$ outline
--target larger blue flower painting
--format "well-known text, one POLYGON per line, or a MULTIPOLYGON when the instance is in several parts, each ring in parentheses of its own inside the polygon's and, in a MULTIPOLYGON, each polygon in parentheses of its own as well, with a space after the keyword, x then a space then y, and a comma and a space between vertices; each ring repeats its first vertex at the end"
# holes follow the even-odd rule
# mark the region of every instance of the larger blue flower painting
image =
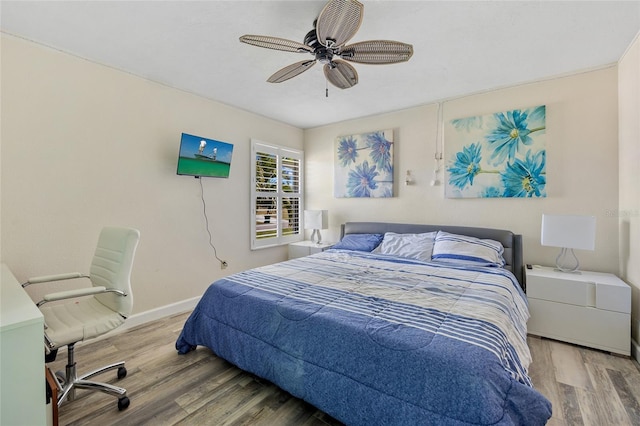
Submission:
POLYGON ((445 173, 445 193, 448 198, 542 197, 546 197, 546 105, 529 108, 451 120, 445 129, 445 139, 447 154, 445 173))
POLYGON ((393 129, 372 132, 338 137, 336 140, 334 194, 338 198, 374 198, 393 197, 393 129))

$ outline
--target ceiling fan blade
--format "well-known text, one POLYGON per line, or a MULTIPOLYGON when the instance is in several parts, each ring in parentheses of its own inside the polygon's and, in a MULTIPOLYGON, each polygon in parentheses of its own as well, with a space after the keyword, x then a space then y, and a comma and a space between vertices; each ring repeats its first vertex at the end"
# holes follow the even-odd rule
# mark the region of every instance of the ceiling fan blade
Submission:
POLYGON ((267 82, 274 83, 280 83, 298 75, 311 68, 316 62, 316 60, 304 60, 290 65, 281 69, 268 78, 267 82))
POLYGON ((383 40, 369 40, 348 45, 343 47, 340 51, 339 56, 343 59, 353 62, 368 64, 388 64, 407 61, 413 56, 413 46, 402 42, 383 40))
POLYGON ((358 83, 358 74, 354 67, 347 63, 340 60, 335 60, 330 64, 325 64, 324 69, 324 73, 328 81, 335 86, 341 89, 346 89, 352 87, 358 83))
POLYGON ((337 46, 341 46, 353 37, 358 30, 362 22, 364 6, 356 0, 330 0, 321 12, 317 20, 316 29, 318 40, 321 44, 327 47, 337 46))
POLYGON ((311 53, 313 48, 298 42, 276 37, 256 35, 244 35, 239 38, 241 42, 260 47, 283 51, 311 53))

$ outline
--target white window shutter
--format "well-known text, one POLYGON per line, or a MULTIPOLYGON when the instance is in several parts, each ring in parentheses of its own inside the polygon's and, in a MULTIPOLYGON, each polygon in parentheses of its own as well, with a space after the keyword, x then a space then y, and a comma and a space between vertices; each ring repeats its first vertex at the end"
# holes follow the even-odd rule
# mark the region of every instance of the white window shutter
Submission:
POLYGON ((289 148, 277 146, 252 139, 252 180, 251 203, 252 207, 251 224, 251 249, 255 249, 285 244, 300 240, 302 234, 300 214, 303 203, 303 152, 289 148))

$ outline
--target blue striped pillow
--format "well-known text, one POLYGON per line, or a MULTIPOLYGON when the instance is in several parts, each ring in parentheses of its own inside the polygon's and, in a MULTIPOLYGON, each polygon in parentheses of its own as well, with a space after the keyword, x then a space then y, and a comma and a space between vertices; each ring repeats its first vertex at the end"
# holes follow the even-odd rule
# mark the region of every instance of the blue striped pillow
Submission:
POLYGON ((501 243, 493 240, 460 235, 439 231, 436 237, 431 260, 461 265, 482 266, 493 266, 502 267, 506 264, 503 256, 504 248, 501 243))
POLYGON ((370 252, 376 248, 380 244, 383 239, 383 234, 346 234, 340 242, 332 246, 333 249, 341 249, 370 252))

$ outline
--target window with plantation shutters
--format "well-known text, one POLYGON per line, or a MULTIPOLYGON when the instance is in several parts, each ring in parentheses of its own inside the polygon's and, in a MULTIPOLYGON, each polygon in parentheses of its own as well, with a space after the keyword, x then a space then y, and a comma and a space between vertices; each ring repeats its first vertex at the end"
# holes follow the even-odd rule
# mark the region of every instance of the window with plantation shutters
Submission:
POLYGON ((251 248, 255 249, 284 244, 300 240, 302 233, 300 217, 302 202, 303 151, 269 144, 256 140, 252 140, 252 235, 251 248))

